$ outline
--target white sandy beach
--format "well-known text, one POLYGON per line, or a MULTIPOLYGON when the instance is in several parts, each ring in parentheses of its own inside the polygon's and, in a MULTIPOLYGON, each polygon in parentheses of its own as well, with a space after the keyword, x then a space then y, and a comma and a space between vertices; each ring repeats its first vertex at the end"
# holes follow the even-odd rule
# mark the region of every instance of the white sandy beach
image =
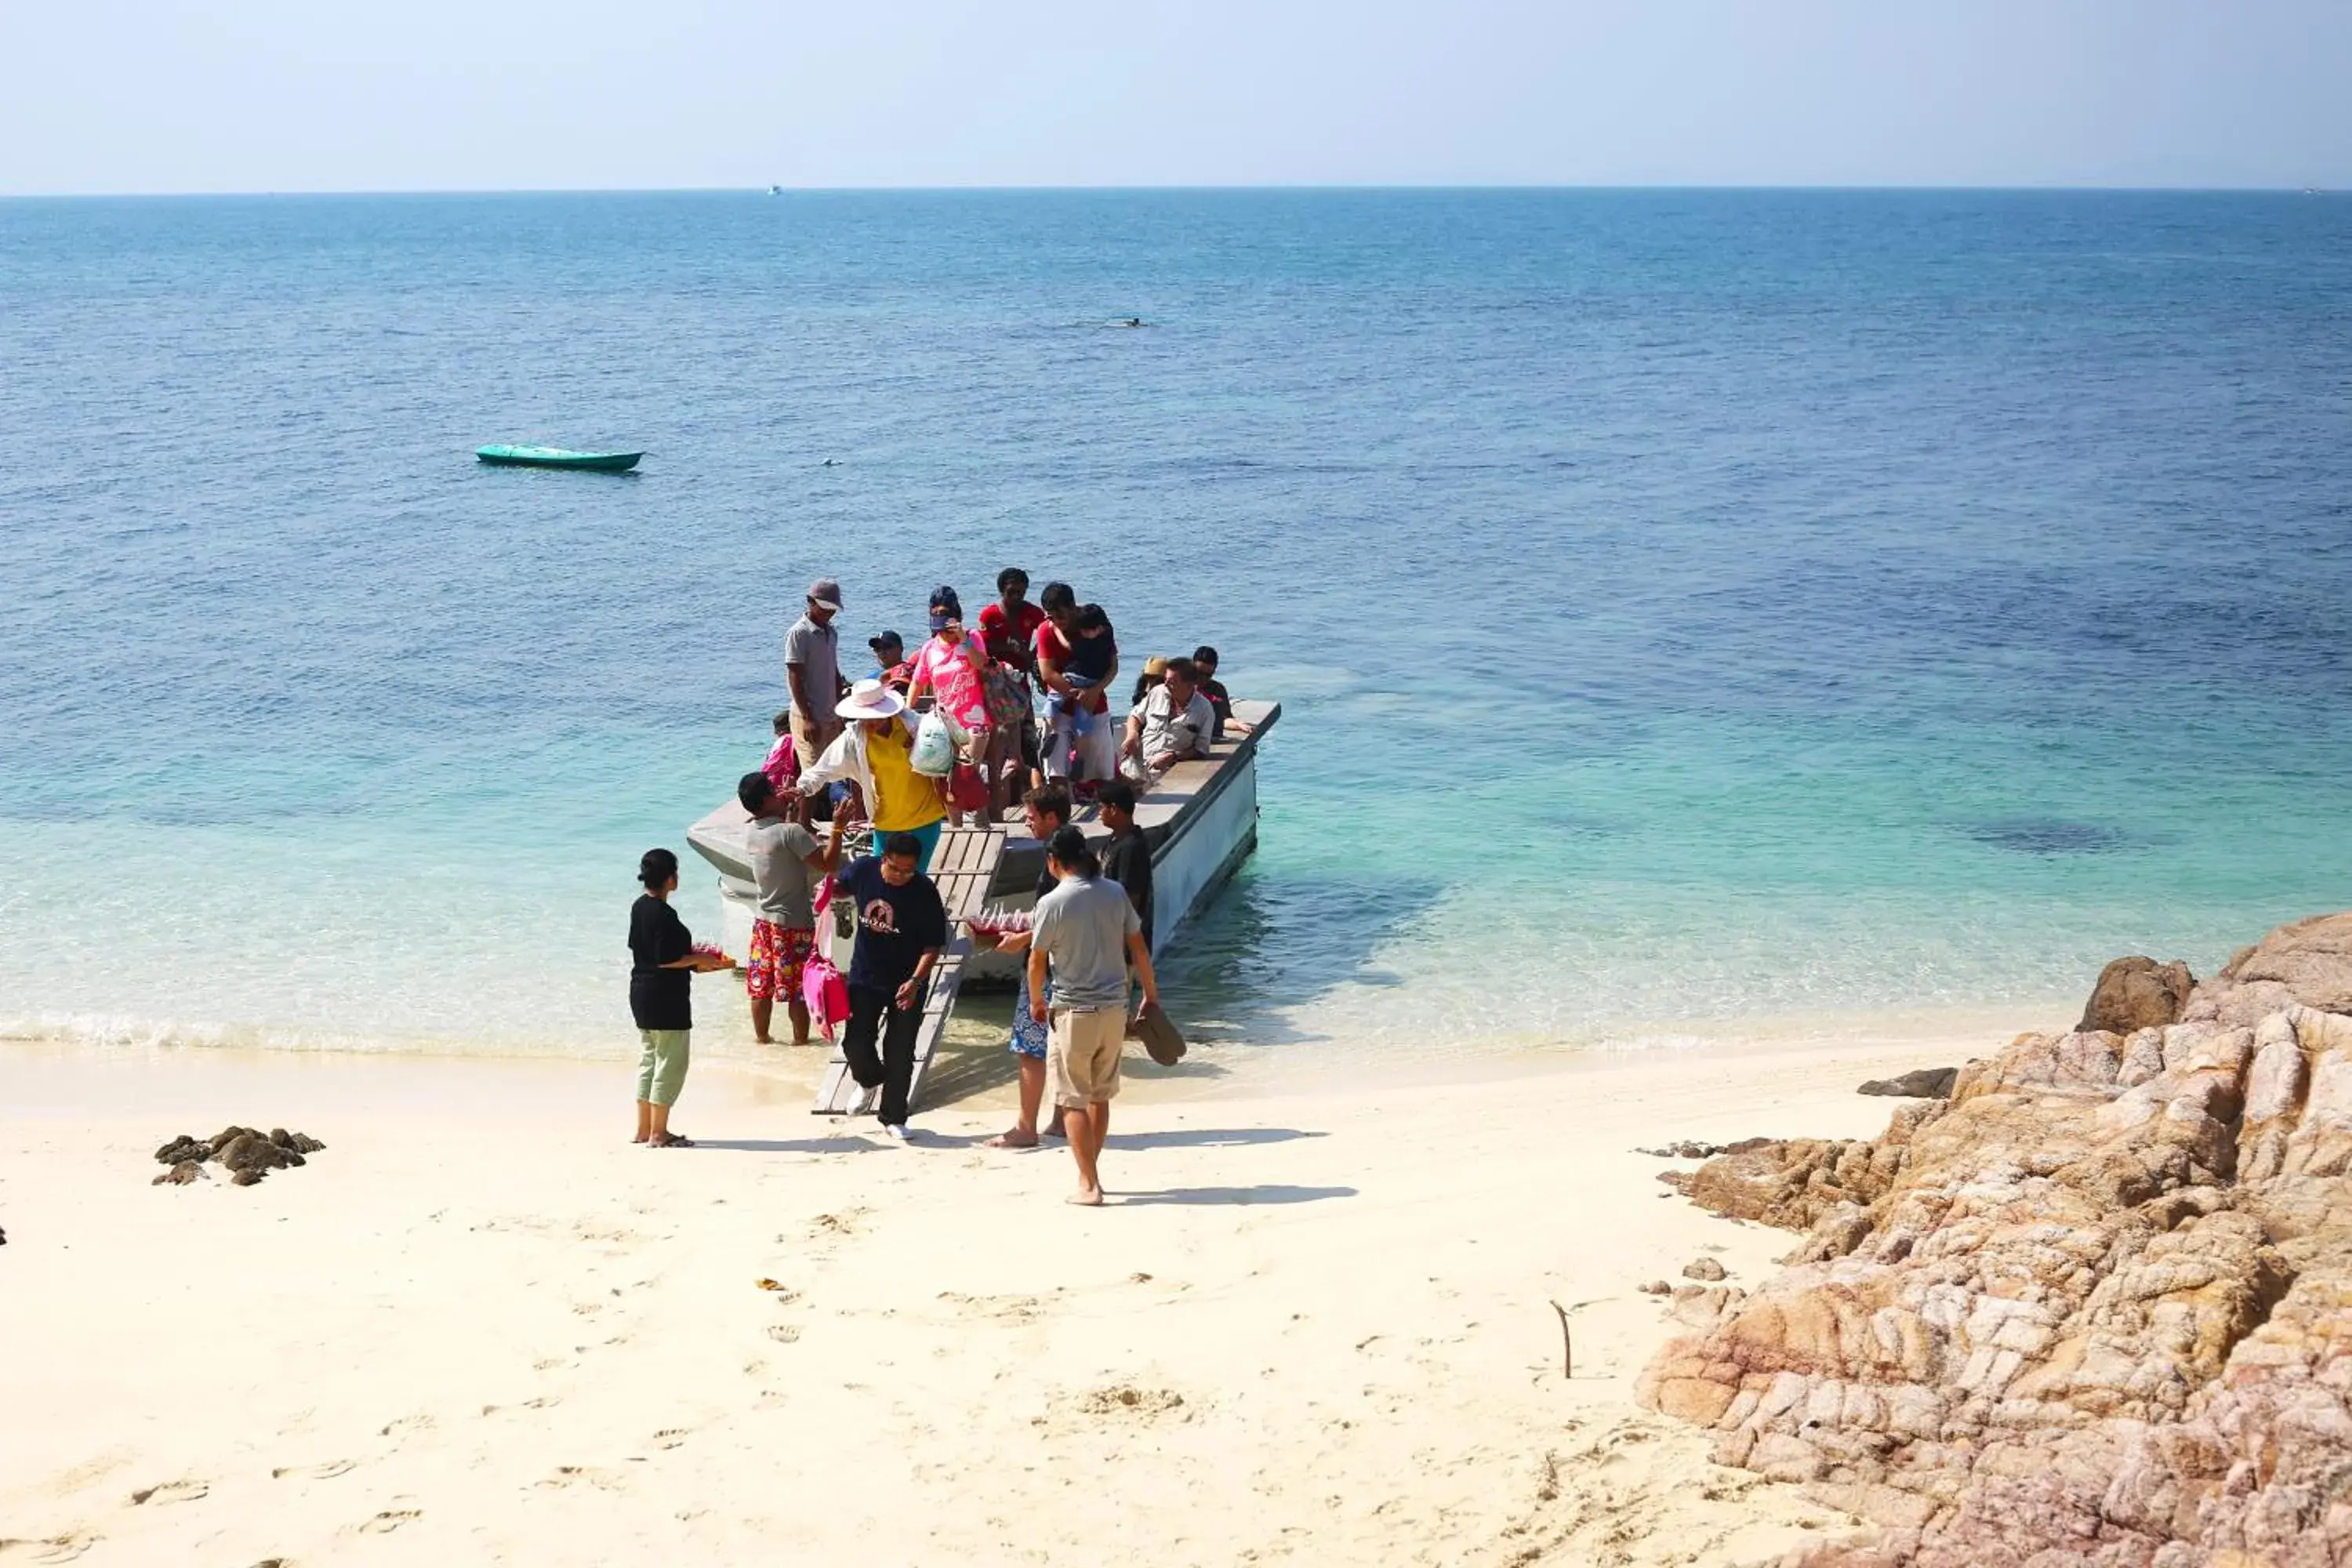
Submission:
POLYGON ((1849 1523, 1787 1490, 1706 1464, 1699 1436, 1633 1406, 1632 1380, 1668 1329, 1663 1306, 1634 1288, 1706 1253, 1752 1283, 1790 1238, 1711 1217, 1664 1194, 1635 1144, 1768 1133, 1866 1134, 1883 1126, 1891 1102, 1853 1095, 1858 1079, 1983 1054, 1997 1034, 1965 1038, 1503 1060, 1444 1087, 1385 1080, 1313 1089, 1297 1069, 1203 1097, 1142 1081, 1119 1104, 1105 1169, 1113 1207, 1072 1209, 1066 1154, 983 1150, 1010 1101, 998 1087, 921 1116, 909 1149, 805 1113, 815 1051, 781 1068, 699 1066, 677 1116, 700 1149, 656 1152, 627 1144, 626 1069, 560 1063, 188 1051, 124 1054, 0 1046, 0 1341, 12 1348, 0 1450, 0 1563, 1702 1563, 1751 1562, 1849 1523), (299 1128, 329 1149, 254 1188, 151 1186, 156 1144, 236 1122, 299 1128), (1575 1372, 1565 1380, 1554 1301, 1573 1310, 1575 1372))

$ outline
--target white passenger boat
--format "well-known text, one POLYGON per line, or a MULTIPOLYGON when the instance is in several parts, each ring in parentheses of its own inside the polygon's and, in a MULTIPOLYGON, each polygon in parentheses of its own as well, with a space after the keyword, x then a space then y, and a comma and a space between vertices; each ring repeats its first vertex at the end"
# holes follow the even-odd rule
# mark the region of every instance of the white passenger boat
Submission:
MULTIPOLYGON (((1178 763, 1138 800, 1137 821, 1153 847, 1155 921, 1154 952, 1163 951, 1189 921, 1204 910, 1255 847, 1258 809, 1255 768, 1257 747, 1280 719, 1280 704, 1235 700, 1234 717, 1252 727, 1253 733, 1220 742, 1208 760, 1178 763)), ((748 952, 756 892, 743 839, 749 815, 732 798, 688 828, 688 843, 718 871, 723 908, 723 946, 734 954, 748 952)), ((1043 861, 1043 847, 1012 822, 988 902, 1012 910, 1030 908, 1043 861)), ((967 978, 1011 983, 1014 963, 988 952, 971 957, 967 978)), ((1097 848, 1104 847, 1109 836, 1088 807, 1077 823, 1097 848)))

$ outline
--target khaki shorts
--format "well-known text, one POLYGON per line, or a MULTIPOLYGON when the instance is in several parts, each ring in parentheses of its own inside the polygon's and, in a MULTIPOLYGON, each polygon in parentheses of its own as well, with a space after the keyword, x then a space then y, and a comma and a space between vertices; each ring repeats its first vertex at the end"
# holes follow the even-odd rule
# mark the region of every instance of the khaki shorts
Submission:
POLYGON ((803 769, 813 768, 830 742, 838 731, 838 725, 832 721, 821 725, 813 723, 796 708, 792 712, 790 721, 791 731, 794 741, 796 756, 803 769))
POLYGON ((1056 1106, 1070 1108, 1112 1100, 1118 1093, 1125 1016, 1122 1009, 1079 1010, 1055 1007, 1051 1013, 1048 1065, 1056 1106))

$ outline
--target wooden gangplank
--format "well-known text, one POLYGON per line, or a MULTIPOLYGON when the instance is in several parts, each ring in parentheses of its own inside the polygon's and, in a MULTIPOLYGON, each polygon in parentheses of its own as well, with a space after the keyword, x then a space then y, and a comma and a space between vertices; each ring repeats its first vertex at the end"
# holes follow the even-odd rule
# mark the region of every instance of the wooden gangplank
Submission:
MULTIPOLYGON (((1007 839, 1002 827, 944 829, 928 873, 938 887, 948 919, 950 938, 932 973, 916 1044, 908 1105, 916 1105, 928 1068, 952 1011, 972 943, 963 923, 983 910, 1007 839)), ((871 1112, 879 1100, 880 1089, 862 1089, 851 1075, 841 1047, 837 1044, 818 1088, 812 1109, 815 1114, 853 1115, 871 1112)))

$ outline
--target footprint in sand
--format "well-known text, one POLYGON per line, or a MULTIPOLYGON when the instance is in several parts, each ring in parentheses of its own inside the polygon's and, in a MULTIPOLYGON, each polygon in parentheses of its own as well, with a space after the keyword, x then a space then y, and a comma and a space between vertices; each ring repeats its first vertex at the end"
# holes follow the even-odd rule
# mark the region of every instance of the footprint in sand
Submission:
POLYGON ((101 1538, 87 1531, 37 1541, 0 1539, 0 1552, 17 1547, 32 1547, 36 1549, 29 1561, 38 1563, 58 1563, 72 1561, 84 1553, 101 1538))
POLYGON ((379 1430, 379 1436, 390 1436, 413 1431, 431 1428, 436 1423, 431 1415, 422 1414, 396 1418, 379 1430))
POLYGON ((355 1527, 360 1532, 373 1533, 388 1533, 406 1523, 422 1518, 422 1510, 417 1509, 399 1509, 381 1511, 355 1527))
POLYGON ((1033 1295, 973 1295, 954 1291, 942 1291, 937 1299, 959 1310, 963 1316, 982 1318, 994 1321, 1018 1325, 1034 1321, 1042 1313, 1042 1303, 1033 1295))
POLYGON ((142 1505, 151 1502, 166 1503, 194 1500, 208 1495, 208 1484, 200 1481, 182 1480, 134 1490, 130 1496, 132 1505, 142 1505))
POLYGON ((675 1448, 681 1446, 689 1434, 689 1429, 675 1428, 658 1431, 652 1439, 653 1446, 662 1448, 675 1448))
POLYGON ((355 1467, 352 1461, 338 1459, 307 1466, 293 1466, 272 1468, 271 1475, 273 1479, 291 1478, 303 1479, 333 1479, 348 1472, 355 1467))
POLYGON ((796 1342, 802 1331, 797 1325, 777 1324, 770 1327, 766 1331, 769 1337, 778 1342, 789 1344, 796 1342))
POLYGON ((811 1239, 850 1238, 862 1234, 864 1218, 872 1211, 861 1206, 846 1209, 837 1214, 831 1213, 820 1214, 810 1222, 811 1239))
POLYGON ((622 1489, 625 1483, 621 1476, 614 1472, 584 1466, 559 1466, 554 1474, 534 1484, 541 1489, 562 1489, 583 1483, 608 1491, 622 1489))

